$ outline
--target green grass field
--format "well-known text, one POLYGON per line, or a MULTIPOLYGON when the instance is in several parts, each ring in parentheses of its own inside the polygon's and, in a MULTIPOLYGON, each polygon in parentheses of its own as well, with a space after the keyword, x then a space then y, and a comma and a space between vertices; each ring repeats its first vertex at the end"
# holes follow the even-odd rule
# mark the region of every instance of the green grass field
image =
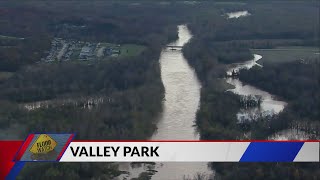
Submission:
POLYGON ((99 44, 102 46, 100 47, 117 47, 117 44, 108 43, 104 42, 103 42, 99 44))
POLYGON ((0 41, 1 39, 6 40, 22 40, 25 38, 21 38, 9 36, 0 35, 0 41))
POLYGON ((242 2, 236 2, 232 1, 228 2, 227 1, 225 2, 214 2, 214 4, 219 5, 245 5, 248 3, 242 2))
POLYGON ((288 62, 303 59, 307 60, 310 59, 315 59, 320 60, 320 56, 319 52, 320 52, 319 48, 315 47, 310 47, 290 46, 278 47, 274 49, 251 49, 252 53, 258 54, 262 56, 262 59, 258 61, 260 63, 258 64, 269 63, 277 63, 288 62))
POLYGON ((145 46, 138 45, 132 44, 125 44, 121 46, 120 51, 121 49, 120 57, 125 57, 136 56, 140 54, 141 52, 145 50, 145 46))
POLYGON ((11 77, 14 73, 10 72, 0 72, 0 82, 4 81, 11 77))
POLYGON ((109 43, 100 43, 100 47, 113 48, 115 50, 120 49, 120 55, 117 57, 128 57, 135 56, 139 55, 142 51, 144 51, 146 47, 141 45, 131 44, 125 44, 118 46, 120 45, 109 43))
POLYGON ((71 60, 78 60, 79 59, 79 55, 81 51, 81 48, 77 48, 79 49, 75 49, 72 53, 70 57, 71 60))

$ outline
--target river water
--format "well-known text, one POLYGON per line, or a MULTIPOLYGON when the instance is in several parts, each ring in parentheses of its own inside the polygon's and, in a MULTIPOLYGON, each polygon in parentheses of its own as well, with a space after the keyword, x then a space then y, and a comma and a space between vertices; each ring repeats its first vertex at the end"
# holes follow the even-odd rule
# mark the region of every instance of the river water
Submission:
MULTIPOLYGON (((161 78, 165 88, 164 110, 159 122, 157 125, 158 129, 152 137, 151 140, 199 140, 199 135, 195 131, 193 126, 195 120, 195 116, 199 106, 200 94, 200 90, 201 86, 193 69, 187 63, 180 50, 176 50, 164 49, 160 58, 161 74, 161 78)), ((186 26, 179 26, 179 39, 175 42, 168 45, 183 46, 192 37, 186 26)))
MULTIPOLYGON (((199 140, 199 134, 196 130, 195 123, 196 113, 199 106, 201 85, 193 69, 189 66, 180 49, 176 50, 165 48, 162 52, 160 58, 161 78, 165 88, 165 98, 163 104, 164 109, 157 125, 158 129, 151 138, 151 140, 199 140)), ((125 170, 130 172, 130 176, 127 176, 128 179, 136 177, 141 173, 149 169, 152 169, 158 171, 152 176, 152 180, 171 180, 192 179, 198 172, 206 176, 206 177, 213 176, 213 171, 209 169, 207 163, 169 163, 158 163, 154 165, 146 164, 137 165, 133 167, 129 164, 122 164, 120 167, 121 170, 125 170)), ((177 27, 179 37, 177 41, 176 41, 168 45, 182 46, 190 40, 192 36, 188 29, 184 24, 177 27)))
POLYGON ((227 17, 230 19, 234 18, 238 18, 251 15, 248 11, 238 11, 234 12, 226 13, 227 17))
MULTIPOLYGON (((264 116, 276 114, 280 113, 284 109, 287 104, 286 102, 280 100, 273 95, 267 92, 253 86, 244 83, 237 79, 229 77, 230 78, 226 78, 226 82, 234 86, 234 88, 227 90, 237 94, 246 96, 251 95, 257 95, 262 97, 262 101, 259 107, 246 108, 242 108, 237 114, 237 118, 240 123, 246 120, 250 120, 248 121, 254 120, 260 116, 264 116)), ((296 128, 288 128, 290 129, 285 129, 270 136, 266 139, 273 140, 297 140, 316 139, 315 135, 296 128)), ((234 71, 238 72, 241 69, 249 69, 256 65, 262 67, 257 61, 264 57, 260 56, 262 55, 254 54, 254 59, 240 63, 233 63, 227 71, 227 74, 230 75, 234 71)))
MULTIPOLYGON (((232 78, 231 77, 226 79, 227 82, 235 87, 234 89, 230 89, 229 91, 231 91, 237 94, 242 95, 248 96, 249 95, 257 95, 262 97, 262 102, 260 106, 261 107, 248 108, 244 108, 239 111, 241 112, 238 112, 237 117, 240 122, 244 120, 251 120, 256 118, 261 115, 265 116, 268 115, 277 114, 283 110, 287 103, 283 101, 279 100, 274 96, 267 92, 250 85, 246 84, 242 82, 238 79, 232 78)), ((242 63, 237 63, 233 64, 228 70, 226 73, 230 75, 232 71, 239 71, 239 69, 249 69, 256 65, 262 67, 261 65, 256 62, 262 58, 262 55, 254 54, 254 58, 252 60, 246 61, 242 63)))

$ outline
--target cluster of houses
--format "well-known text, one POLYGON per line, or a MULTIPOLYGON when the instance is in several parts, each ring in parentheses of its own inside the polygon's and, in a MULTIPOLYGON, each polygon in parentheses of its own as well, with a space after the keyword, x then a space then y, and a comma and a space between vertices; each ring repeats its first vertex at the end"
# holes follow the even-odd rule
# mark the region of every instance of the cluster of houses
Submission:
POLYGON ((79 59, 82 60, 88 60, 94 57, 95 56, 95 52, 96 46, 95 44, 91 44, 89 43, 87 44, 81 48, 80 54, 79 55, 79 59))
POLYGON ((97 43, 85 42, 73 40, 65 40, 61 38, 54 38, 51 44, 51 48, 49 52, 48 53, 47 57, 43 58, 42 57, 42 61, 49 62, 54 61, 58 61, 81 60, 92 60, 103 57, 110 56, 117 56, 121 53, 120 49, 120 45, 106 45, 106 43, 97 43))
POLYGON ((63 46, 63 45, 65 42, 63 39, 59 38, 55 38, 51 43, 51 48, 47 57, 46 58, 42 58, 43 61, 53 61, 57 59, 58 57, 58 53, 62 50, 63 46))

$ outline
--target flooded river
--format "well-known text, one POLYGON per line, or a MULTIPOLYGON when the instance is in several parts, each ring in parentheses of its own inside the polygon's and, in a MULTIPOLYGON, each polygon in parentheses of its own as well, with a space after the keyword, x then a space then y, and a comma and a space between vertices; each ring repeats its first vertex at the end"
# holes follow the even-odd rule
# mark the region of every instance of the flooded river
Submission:
MULTIPOLYGON (((262 100, 260 107, 258 107, 242 109, 240 111, 237 115, 238 120, 241 121, 249 119, 254 119, 259 115, 264 115, 277 114, 282 111, 287 103, 279 100, 269 93, 265 91, 259 89, 253 86, 246 84, 245 84, 238 79, 232 78, 231 77, 226 79, 227 82, 235 87, 234 89, 230 89, 229 91, 231 91, 237 94, 242 95, 248 96, 249 95, 256 95, 261 96, 262 100)), ((231 66, 227 72, 230 75, 232 71, 239 71, 239 69, 249 69, 256 65, 261 66, 256 62, 262 58, 262 56, 257 54, 254 54, 254 58, 251 60, 241 63, 236 63, 231 66)))
MULTIPOLYGON (((280 100, 273 95, 267 92, 253 86, 246 84, 242 82, 238 79, 229 77, 225 80, 230 84, 234 86, 234 88, 228 90, 240 95, 246 96, 253 95, 257 95, 261 97, 262 101, 259 107, 255 107, 243 108, 237 113, 237 118, 240 123, 246 120, 250 121, 256 119, 260 116, 264 116, 276 114, 280 113, 284 109, 287 104, 286 102, 280 100)), ((272 140, 297 140, 314 139, 317 137, 313 134, 307 133, 305 131, 294 128, 289 128, 276 133, 268 137, 267 139, 272 140)), ((233 71, 237 72, 241 69, 249 69, 256 65, 262 67, 257 61, 261 59, 262 55, 254 54, 254 59, 241 63, 236 63, 232 64, 230 68, 228 69, 227 74, 230 75, 233 71)), ((297 122, 298 126, 303 122, 297 122)))
MULTIPOLYGON (((167 48, 162 51, 160 58, 161 76, 165 89, 164 110, 157 125, 158 129, 151 138, 153 140, 199 140, 199 135, 196 131, 195 122, 196 113, 199 106, 201 85, 193 69, 188 64, 186 59, 184 58, 180 49, 174 50, 167 48)), ((132 174, 126 178, 138 177, 140 173, 150 169, 157 171, 152 177, 152 180, 180 180, 184 178, 187 179, 192 179, 198 173, 204 174, 208 177, 212 175, 213 171, 209 169, 207 163, 158 163, 154 165, 144 164, 133 167, 129 164, 122 164, 120 169, 129 171, 132 174)), ((178 26, 179 38, 176 42, 171 43, 168 45, 182 46, 190 40, 192 36, 185 25, 178 26)))
MULTIPOLYGON (((199 135, 194 130, 193 126, 195 120, 195 116, 199 106, 200 94, 200 90, 201 86, 193 69, 187 63, 180 50, 176 50, 164 49, 160 58, 161 76, 165 89, 164 111, 157 126, 159 128, 152 137, 153 140, 199 140, 199 135)), ((186 26, 179 26, 179 39, 175 42, 169 45, 183 46, 184 44, 188 42, 191 36, 186 26)))

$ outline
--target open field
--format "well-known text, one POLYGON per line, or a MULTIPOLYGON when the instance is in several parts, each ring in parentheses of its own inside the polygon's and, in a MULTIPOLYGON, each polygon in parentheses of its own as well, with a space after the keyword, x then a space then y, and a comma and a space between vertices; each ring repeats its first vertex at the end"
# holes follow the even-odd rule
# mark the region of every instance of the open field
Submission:
POLYGON ((232 1, 228 2, 227 1, 225 2, 214 2, 214 4, 219 5, 245 5, 248 3, 240 2, 236 2, 232 1))
POLYGON ((0 82, 4 81, 11 77, 13 74, 12 72, 0 72, 0 82))
POLYGON ((263 56, 261 60, 259 60, 259 64, 268 63, 277 63, 288 62, 298 60, 306 60, 315 59, 320 60, 320 56, 319 52, 320 52, 319 48, 315 47, 310 47, 290 46, 285 46, 281 47, 278 47, 274 49, 251 49, 252 52, 263 56))
POLYGON ((121 46, 121 50, 120 57, 124 57, 133 56, 139 55, 144 49, 145 51, 145 47, 140 45, 129 44, 125 44, 121 46))
POLYGON ((10 36, 8 36, 0 35, 0 40, 22 40, 25 38, 21 38, 10 36))

